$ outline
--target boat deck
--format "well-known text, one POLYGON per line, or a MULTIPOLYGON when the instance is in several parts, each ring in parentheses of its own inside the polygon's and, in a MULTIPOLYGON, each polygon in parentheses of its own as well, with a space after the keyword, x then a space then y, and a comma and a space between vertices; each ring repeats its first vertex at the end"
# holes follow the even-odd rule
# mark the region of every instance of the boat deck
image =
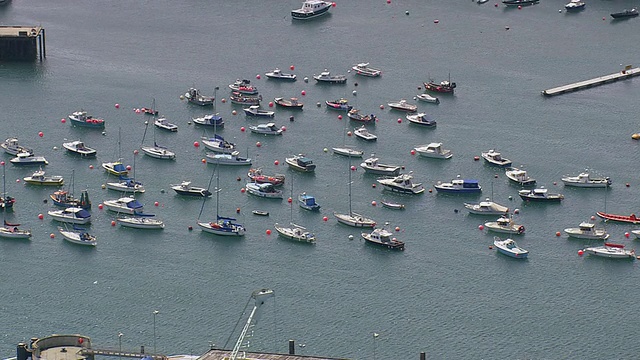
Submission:
MULTIPOLYGON (((321 357, 301 355, 280 354, 274 353, 258 353, 248 352, 243 354, 239 353, 239 358, 244 359, 276 360, 343 360, 345 359, 337 358, 321 357)), ((228 360, 231 355, 231 350, 212 349, 207 352, 198 358, 198 360, 228 360)))
POLYGON ((542 94, 546 96, 554 96, 602 85, 627 79, 640 75, 640 68, 630 68, 629 66, 624 70, 613 74, 602 76, 587 80, 552 88, 542 91, 542 94))

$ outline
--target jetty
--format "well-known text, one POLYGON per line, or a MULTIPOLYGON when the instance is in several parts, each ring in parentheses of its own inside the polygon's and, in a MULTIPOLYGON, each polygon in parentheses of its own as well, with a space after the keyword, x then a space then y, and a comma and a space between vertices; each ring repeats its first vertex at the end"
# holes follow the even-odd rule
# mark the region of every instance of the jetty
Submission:
POLYGON ((0 26, 0 61, 32 61, 37 59, 39 54, 40 62, 46 57, 45 34, 45 29, 41 26, 0 26))
POLYGON ((543 96, 554 96, 571 92, 573 92, 589 88, 606 84, 628 79, 640 75, 640 67, 632 68, 631 65, 627 65, 622 71, 613 74, 602 76, 587 80, 552 88, 542 91, 543 96))

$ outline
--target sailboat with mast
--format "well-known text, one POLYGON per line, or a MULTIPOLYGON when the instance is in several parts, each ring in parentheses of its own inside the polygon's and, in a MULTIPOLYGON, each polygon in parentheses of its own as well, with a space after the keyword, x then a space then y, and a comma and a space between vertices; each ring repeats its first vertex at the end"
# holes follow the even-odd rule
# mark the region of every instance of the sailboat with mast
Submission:
POLYGON ((67 190, 59 190, 50 195, 51 200, 53 201, 54 205, 66 208, 69 207, 76 207, 81 208, 86 210, 91 208, 91 202, 88 195, 88 190, 83 190, 79 199, 74 196, 75 190, 75 183, 74 176, 75 170, 72 170, 71 183, 71 191, 67 190))
MULTIPOLYGON (((216 217, 215 221, 205 222, 199 220, 203 210, 206 199, 204 196, 202 208, 199 215, 197 224, 201 227, 202 231, 216 235, 227 236, 243 236, 245 233, 245 227, 242 225, 237 223, 235 218, 225 217, 219 216, 219 194, 221 190, 219 186, 219 174, 218 172, 217 183, 215 190, 216 194, 216 217)), ((217 173, 217 165, 216 168, 211 176, 208 188, 210 188, 214 174, 217 173)))
POLYGON ((279 235, 284 238, 289 239, 296 241, 310 243, 314 244, 316 240, 316 236, 305 228, 297 224, 293 223, 293 202, 292 198, 293 194, 293 177, 291 183, 291 198, 289 199, 290 207, 290 226, 285 226, 278 224, 280 223, 275 223, 274 226, 279 235))
POLYGON ((105 186, 109 189, 119 191, 126 193, 144 193, 145 191, 144 185, 140 182, 136 180, 136 174, 135 176, 136 166, 136 157, 134 154, 133 171, 133 179, 126 176, 120 176, 119 181, 115 182, 107 182, 105 186))
MULTIPOLYGON (((147 155, 154 158, 166 160, 174 160, 176 156, 175 152, 170 151, 165 147, 157 145, 155 127, 154 125, 153 131, 153 135, 154 141, 153 146, 145 146, 144 143, 149 122, 145 120, 145 130, 143 136, 141 147, 141 151, 147 155)), ((156 115, 154 115, 154 124, 156 120, 156 115)), ((155 98, 154 100, 154 109, 155 107, 155 98)))
POLYGON ((0 198, 0 211, 2 210, 6 210, 8 211, 13 209, 13 206, 16 200, 12 197, 7 195, 6 190, 6 179, 5 175, 6 169, 5 164, 7 164, 3 161, 1 161, 0 164, 3 168, 3 192, 1 197, 0 198))
MULTIPOLYGON (((342 213, 334 212, 334 216, 336 217, 337 221, 343 224, 354 227, 371 228, 375 227, 376 223, 373 219, 368 218, 352 211, 352 200, 351 187, 352 183, 351 174, 351 161, 349 161, 349 190, 348 196, 349 202, 349 212, 346 214, 342 213)), ((349 160, 352 158, 349 156, 349 160)))
POLYGON ((102 167, 110 174, 118 176, 126 176, 128 173, 128 171, 122 162, 121 153, 121 128, 119 128, 118 143, 118 158, 115 162, 102 163, 102 167))
POLYGON ((346 140, 347 128, 345 128, 343 134, 343 143, 341 147, 333 147, 332 149, 334 154, 346 156, 351 157, 355 157, 362 158, 364 153, 364 151, 348 146, 346 146, 346 140))
MULTIPOLYGON (((7 222, 3 215, 3 226, 0 227, 0 237, 4 238, 21 239, 29 239, 32 235, 31 230, 19 229, 20 224, 12 224, 7 222)), ((12 207, 14 201, 16 200, 7 196, 6 195, 6 184, 5 180, 6 176, 5 169, 5 163, 3 160, 0 164, 3 168, 3 205, 10 203, 12 207), (10 199, 9 203, 6 199, 10 199)), ((9 210, 11 207, 7 207, 9 210)))

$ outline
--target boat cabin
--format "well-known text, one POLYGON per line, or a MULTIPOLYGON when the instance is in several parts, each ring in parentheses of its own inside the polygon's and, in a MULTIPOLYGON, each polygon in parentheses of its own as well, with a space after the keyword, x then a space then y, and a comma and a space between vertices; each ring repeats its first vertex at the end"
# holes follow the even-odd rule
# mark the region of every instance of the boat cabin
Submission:
POLYGON ((470 180, 454 179, 456 180, 452 180, 452 184, 456 187, 458 187, 466 189, 476 189, 480 188, 479 184, 477 180, 470 180))
POLYGON ((595 231, 595 224, 586 222, 584 222, 579 225, 579 227, 580 231, 584 233, 586 232, 591 233, 595 231))
POLYGON ((299 157, 301 158, 297 158, 296 161, 299 166, 307 168, 313 165, 313 161, 311 159, 304 157, 299 157))

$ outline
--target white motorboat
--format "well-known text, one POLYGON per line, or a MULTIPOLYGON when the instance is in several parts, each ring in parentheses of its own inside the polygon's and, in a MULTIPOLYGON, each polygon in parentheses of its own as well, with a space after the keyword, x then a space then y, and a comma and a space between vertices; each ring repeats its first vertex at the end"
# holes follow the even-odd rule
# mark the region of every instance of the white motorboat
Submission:
POLYGON ((486 200, 478 203, 464 203, 464 207, 472 214, 481 215, 504 215, 509 213, 509 208, 491 201, 487 198, 486 200))
POLYGON ((416 99, 426 102, 438 104, 440 103, 440 100, 436 97, 429 95, 431 94, 424 93, 422 94, 420 94, 416 95, 416 99))
POLYGON ((128 214, 132 215, 137 214, 141 214, 143 211, 143 205, 133 197, 124 197, 117 199, 110 200, 106 200, 102 203, 107 209, 115 212, 128 214))
POLYGON ((270 135, 282 135, 283 131, 282 129, 277 127, 274 123, 269 123, 265 124, 261 124, 250 126, 249 127, 250 131, 257 134, 270 135))
POLYGON ((486 222, 484 225, 487 230, 500 233, 507 233, 513 235, 517 235, 525 233, 525 228, 523 225, 517 224, 512 220, 514 219, 507 217, 503 216, 492 222, 486 222))
POLYGON ((377 140, 377 136, 369 131, 364 125, 359 128, 355 129, 353 133, 358 137, 366 141, 375 141, 377 140))
POLYGON ((364 151, 349 147, 344 146, 346 147, 333 147, 332 150, 334 154, 336 154, 351 157, 357 157, 361 158, 364 154, 364 151))
POLYGON ((34 153, 32 149, 20 145, 17 138, 8 138, 0 144, 0 147, 8 154, 12 155, 17 156, 18 153, 27 153, 33 155, 34 153))
POLYGON ((205 156, 207 164, 214 164, 228 166, 248 166, 252 164, 252 160, 250 158, 240 157, 238 151, 234 151, 234 152, 230 154, 220 153, 207 153, 205 156))
POLYGON ((565 186, 581 187, 598 188, 604 188, 609 186, 613 183, 609 177, 595 176, 591 175, 591 172, 585 171, 576 176, 571 176, 567 175, 561 179, 565 186))
POLYGON ((95 149, 88 147, 82 141, 76 140, 78 141, 67 142, 62 145, 66 150, 72 153, 79 155, 83 157, 91 157, 96 156, 97 152, 95 149))
POLYGON ((521 169, 512 167, 506 167, 505 174, 508 179, 514 183, 523 186, 533 186, 536 184, 536 180, 532 178, 528 175, 526 170, 521 169))
POLYGON ((473 179, 463 179, 457 178, 447 183, 439 182, 434 185, 434 187, 438 192, 454 194, 479 194, 482 190, 477 180, 473 179))
POLYGON ((107 189, 109 189, 127 193, 144 193, 145 191, 144 185, 140 182, 135 180, 136 179, 129 178, 125 176, 120 176, 119 181, 115 182, 107 182, 106 185, 107 189))
POLYGON ((267 110, 262 109, 261 110, 259 105, 252 105, 247 108, 243 108, 244 113, 249 116, 260 117, 274 117, 275 112, 267 110))
POLYGON ((597 240, 607 240, 610 236, 604 228, 597 228, 594 223, 586 222, 581 222, 578 228, 567 228, 563 230, 567 235, 571 237, 580 239, 597 240))
POLYGON ((313 77, 318 83, 339 84, 345 84, 347 80, 347 79, 345 75, 333 75, 326 69, 318 75, 314 75, 313 77))
POLYGON ((162 117, 163 118, 159 118, 154 121, 154 125, 158 128, 172 132, 177 132, 178 130, 178 126, 168 121, 166 118, 162 117))
POLYGON ((442 143, 431 143, 426 145, 421 145, 414 148, 415 152, 419 155, 424 157, 442 159, 450 159, 453 155, 451 150, 445 149, 442 148, 442 143))
POLYGON ((386 228, 389 223, 385 223, 385 227, 373 229, 371 233, 361 233, 362 238, 368 243, 373 245, 385 247, 389 249, 396 250, 404 250, 405 245, 403 241, 398 240, 394 237, 392 232, 386 228))
POLYGON ((520 190, 518 193, 522 200, 526 201, 545 202, 555 202, 557 203, 564 199, 564 195, 557 193, 549 193, 547 188, 541 187, 542 188, 528 189, 520 190))
POLYGON ((193 118, 192 119, 193 123, 198 125, 209 126, 213 126, 217 128, 223 128, 225 123, 224 122, 223 118, 217 114, 209 114, 201 117, 193 118))
POLYGON ((184 98, 188 100, 188 102, 198 105, 203 106, 212 106, 214 101, 214 97, 202 95, 198 89, 194 88, 190 88, 184 95, 184 98))
POLYGON ((175 152, 173 152, 164 147, 160 146, 154 142, 154 146, 141 146, 141 151, 147 155, 154 158, 166 160, 175 160, 176 156, 175 152))
POLYGON ((499 252, 505 255, 515 258, 519 259, 523 259, 528 257, 528 251, 519 247, 513 239, 505 239, 503 240, 498 237, 494 237, 494 245, 499 252))
POLYGON ((88 224, 91 220, 91 214, 87 210, 77 207, 70 207, 59 210, 54 210, 48 211, 48 215, 49 215, 55 220, 62 222, 78 224, 88 224))
POLYGON ((492 149, 486 152, 482 152, 481 155, 486 162, 492 165, 498 166, 501 167, 506 167, 511 166, 512 162, 511 160, 502 157, 501 153, 492 149))
POLYGON ((238 79, 233 83, 228 85, 228 86, 233 92, 237 92, 241 94, 253 95, 258 94, 258 88, 252 85, 251 84, 250 80, 246 79, 238 79))
POLYGON ((141 229, 163 229, 165 226, 163 221, 151 217, 145 216, 140 217, 128 217, 118 218, 117 221, 121 226, 126 227, 141 229))
POLYGON ((401 210, 405 209, 405 205, 404 204, 391 202, 391 201, 382 200, 380 201, 383 207, 395 210, 401 210))
POLYGON ((357 75, 360 75, 370 77, 377 77, 381 75, 381 70, 374 68, 370 67, 368 63, 360 63, 353 66, 352 69, 357 75))
POLYGON ((416 112, 417 110, 417 105, 408 103, 405 99, 401 99, 401 100, 388 103, 388 106, 395 110, 397 110, 409 112, 416 112))
POLYGON ((285 162, 286 162, 288 166, 295 170, 302 172, 314 172, 316 168, 316 164, 314 164, 312 159, 308 158, 303 154, 299 154, 293 156, 289 158, 285 158, 285 162))
POLYGON ((593 247, 589 247, 582 250, 584 252, 591 255, 609 258, 620 259, 636 259, 635 250, 630 250, 624 249, 624 245, 620 244, 609 243, 605 243, 604 246, 593 247))
POLYGON ((269 72, 265 73, 266 76, 271 79, 275 79, 289 81, 296 81, 297 76, 294 74, 284 73, 278 68, 275 69, 269 72))
POLYGON ((287 239, 303 242, 312 243, 316 243, 316 236, 305 228, 301 226, 291 223, 290 226, 285 226, 275 223, 274 226, 279 235, 287 239))
POLYGON ((640 239, 640 230, 633 230, 630 232, 634 235, 636 239, 640 239))
POLYGON ((427 127, 435 127, 438 123, 430 117, 430 116, 425 113, 418 113, 416 114, 410 114, 406 115, 407 120, 411 123, 414 124, 427 127))
POLYGON ((305 0, 303 3, 301 8, 292 10, 291 13, 293 19, 300 20, 305 20, 310 19, 327 14, 329 11, 333 3, 328 1, 320 0, 305 0))
POLYGON ((377 182, 383 185, 384 189, 396 192, 410 194, 419 194, 423 193, 425 189, 421 183, 415 183, 412 181, 413 177, 410 172, 409 174, 401 174, 395 177, 378 179, 377 182))
POLYGON ((170 186, 177 194, 189 196, 202 197, 208 197, 212 195, 210 191, 204 188, 197 187, 191 186, 191 181, 184 181, 180 184, 170 186))
POLYGON ((273 184, 267 183, 255 183, 251 182, 246 184, 245 187, 247 193, 260 197, 268 198, 283 199, 283 191, 275 188, 273 184))
POLYGON ((4 224, 5 225, 0 227, 0 238, 23 239, 27 239, 31 238, 32 234, 30 229, 19 229, 20 224, 7 223, 5 219, 4 224))
POLYGON ((68 241, 75 244, 86 246, 97 246, 97 241, 95 236, 90 234, 83 228, 78 228, 74 226, 72 231, 61 227, 58 228, 58 229, 63 238, 68 241))
POLYGON ((16 157, 9 160, 13 165, 22 166, 45 165, 49 162, 42 156, 38 156, 32 155, 27 152, 21 152, 16 155, 16 157))
POLYGON ((230 154, 236 151, 236 144, 225 140, 223 137, 217 134, 214 134, 214 137, 202 137, 201 142, 206 148, 212 151, 217 153, 230 154))
POLYGON ((565 8, 567 12, 583 10, 586 6, 586 3, 580 0, 571 0, 569 3, 565 4, 565 8))
POLYGON ((364 160, 365 161, 359 165, 368 173, 378 175, 394 176, 398 176, 402 166, 383 164, 379 163, 379 159, 373 155, 371 157, 364 160))

